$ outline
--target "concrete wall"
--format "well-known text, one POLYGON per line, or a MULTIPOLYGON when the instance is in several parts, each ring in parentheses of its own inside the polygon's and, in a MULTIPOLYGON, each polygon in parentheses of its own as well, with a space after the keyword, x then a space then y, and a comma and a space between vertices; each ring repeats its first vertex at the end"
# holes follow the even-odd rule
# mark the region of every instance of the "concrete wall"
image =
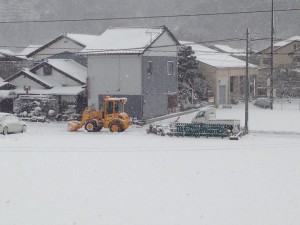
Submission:
POLYGON ((142 96, 142 80, 141 76, 142 72, 142 67, 141 56, 132 55, 123 55, 119 56, 111 55, 99 55, 97 56, 88 56, 88 86, 89 92, 88 101, 88 105, 98 108, 99 104, 98 99, 100 94, 101 95, 120 96, 125 95, 142 96))
POLYGON ((47 58, 56 54, 58 54, 64 52, 71 52, 75 53, 78 52, 83 49, 83 47, 66 38, 62 38, 62 39, 56 42, 49 46, 45 49, 39 52, 35 55, 32 57, 34 61, 39 61, 45 58, 47 58))

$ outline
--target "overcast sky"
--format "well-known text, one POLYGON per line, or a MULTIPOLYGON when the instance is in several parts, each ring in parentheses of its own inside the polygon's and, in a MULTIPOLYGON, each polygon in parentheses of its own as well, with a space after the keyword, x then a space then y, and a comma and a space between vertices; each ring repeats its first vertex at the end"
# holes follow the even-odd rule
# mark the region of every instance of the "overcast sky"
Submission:
MULTIPOLYGON (((237 12, 263 10, 271 10, 271 0, 164 0, 57 0, 9 0, 0 0, 0 27, 1 31, 0 40, 0 46, 15 46, 21 48, 31 44, 43 44, 65 32, 74 33, 100 34, 107 28, 113 26, 147 26, 166 25, 174 34, 178 39, 183 40, 201 42, 205 42, 211 40, 218 40, 236 38, 244 38, 246 29, 250 28, 251 37, 266 38, 270 37, 270 20, 271 16, 269 12, 261 13, 199 16, 143 19, 109 20, 65 22, 54 22, 44 23, 40 22, 14 23, 4 23, 2 22, 23 21, 33 20, 38 21, 64 19, 77 20, 95 18, 104 19, 102 18, 125 17, 194 14, 229 12, 237 12)), ((285 12, 275 12, 275 18, 276 38, 287 38, 291 36, 300 35, 300 27, 298 21, 300 21, 300 11, 287 11, 285 12)), ((286 0, 282 3, 276 2, 275 9, 291 9, 300 8, 300 0, 286 0)), ((254 43, 255 48, 261 48, 267 45, 268 41, 254 43)), ((235 46, 242 46, 241 42, 233 42, 227 44, 235 46)))

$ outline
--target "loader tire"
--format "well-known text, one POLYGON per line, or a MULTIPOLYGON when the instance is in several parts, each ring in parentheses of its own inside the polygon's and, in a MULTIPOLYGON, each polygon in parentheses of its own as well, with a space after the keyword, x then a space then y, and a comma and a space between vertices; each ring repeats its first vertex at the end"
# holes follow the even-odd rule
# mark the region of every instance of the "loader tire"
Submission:
POLYGON ((90 120, 86 122, 85 126, 85 130, 87 130, 89 132, 96 132, 97 130, 97 125, 96 121, 92 120, 90 120))
POLYGON ((110 131, 113 132, 121 132, 122 131, 122 127, 120 123, 116 121, 115 121, 111 123, 109 127, 110 131))

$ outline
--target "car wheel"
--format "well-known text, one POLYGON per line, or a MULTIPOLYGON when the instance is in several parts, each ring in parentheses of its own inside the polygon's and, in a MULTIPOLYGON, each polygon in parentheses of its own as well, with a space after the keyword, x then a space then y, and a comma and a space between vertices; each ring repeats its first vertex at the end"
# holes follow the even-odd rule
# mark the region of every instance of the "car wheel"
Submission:
POLYGON ((8 129, 9 128, 5 127, 3 129, 3 135, 7 135, 8 133, 8 129))
POLYGON ((20 132, 25 133, 27 130, 27 128, 24 124, 22 127, 22 131, 20 132))

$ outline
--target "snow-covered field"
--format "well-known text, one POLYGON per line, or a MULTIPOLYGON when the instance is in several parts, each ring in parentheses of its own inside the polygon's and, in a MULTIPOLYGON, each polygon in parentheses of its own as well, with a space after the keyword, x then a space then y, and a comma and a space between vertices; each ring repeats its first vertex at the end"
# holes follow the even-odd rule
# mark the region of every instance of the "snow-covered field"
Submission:
MULTIPOLYGON (((0 225, 94 225, 98 224, 111 225, 200 225, 228 225, 236 224, 251 225, 255 224, 280 225, 294 225, 300 222, 300 111, 298 107, 287 109, 276 108, 272 111, 256 108, 251 105, 249 119, 250 134, 237 141, 218 138, 184 138, 147 135, 144 128, 132 127, 124 133, 114 134, 104 130, 99 133, 89 133, 82 131, 74 133, 66 132, 66 123, 28 123, 28 133, 4 136, 0 135, 0 225)), ((242 104, 230 109, 217 109, 217 118, 234 118, 243 120, 244 113, 242 104)), ((189 121, 195 113, 181 117, 180 121, 189 121)))

